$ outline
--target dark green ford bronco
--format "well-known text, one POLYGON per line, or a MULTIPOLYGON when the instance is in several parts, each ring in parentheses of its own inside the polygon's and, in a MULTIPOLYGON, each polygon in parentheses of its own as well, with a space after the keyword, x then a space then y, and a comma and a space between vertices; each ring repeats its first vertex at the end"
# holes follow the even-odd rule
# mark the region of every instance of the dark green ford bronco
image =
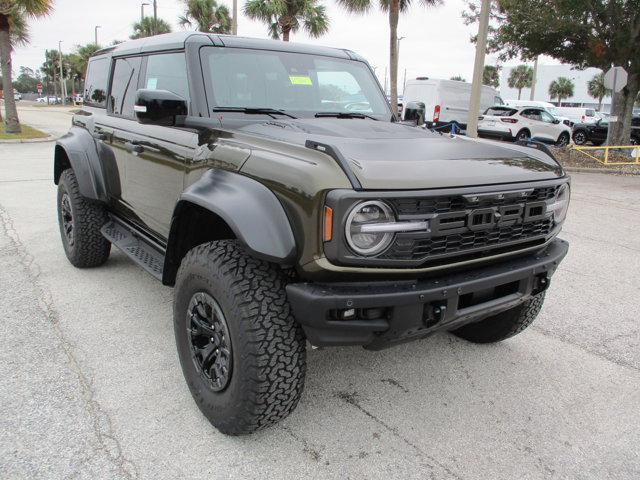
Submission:
POLYGON ((307 341, 314 346, 360 345, 373 351, 445 330, 473 342, 497 342, 522 331, 539 313, 551 276, 567 252, 567 243, 556 238, 567 213, 570 192, 569 179, 547 149, 442 135, 396 121, 369 64, 352 51, 220 35, 182 32, 133 41, 99 51, 89 62, 82 110, 73 116, 72 128, 55 146, 54 172, 61 236, 66 255, 74 266, 83 268, 103 265, 113 244, 165 285, 175 286, 174 308, 175 340, 185 379, 199 408, 218 430, 232 435, 252 432, 285 418, 296 407, 304 386, 307 341))

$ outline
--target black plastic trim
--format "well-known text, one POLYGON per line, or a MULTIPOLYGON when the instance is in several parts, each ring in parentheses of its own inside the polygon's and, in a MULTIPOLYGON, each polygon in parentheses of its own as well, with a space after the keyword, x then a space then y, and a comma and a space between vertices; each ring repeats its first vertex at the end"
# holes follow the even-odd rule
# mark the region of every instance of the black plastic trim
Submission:
POLYGON ((335 160, 344 172, 355 190, 363 190, 361 183, 355 175, 349 164, 347 159, 345 158, 337 147, 327 144, 311 140, 306 140, 305 147, 314 150, 327 154, 335 160))

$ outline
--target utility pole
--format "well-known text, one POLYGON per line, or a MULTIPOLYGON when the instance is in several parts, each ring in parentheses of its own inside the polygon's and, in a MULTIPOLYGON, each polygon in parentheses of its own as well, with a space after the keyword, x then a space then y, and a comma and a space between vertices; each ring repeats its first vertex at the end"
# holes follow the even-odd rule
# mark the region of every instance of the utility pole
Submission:
POLYGON ((487 38, 490 8, 490 4, 491 0, 482 0, 480 14, 473 75, 471 96, 469 108, 466 133, 468 137, 477 138, 478 117, 480 106, 481 91, 487 38))
POLYGON ((238 0, 233 0, 233 5, 232 10, 233 8, 232 29, 232 33, 233 35, 237 35, 237 25, 238 5, 238 0))
POLYGON ((94 27, 94 41, 95 45, 98 45, 98 34, 97 32, 99 28, 101 28, 102 27, 98 25, 94 27))
POLYGON ((404 71, 403 88, 403 94, 404 96, 404 91, 406 87, 406 80, 407 74, 407 70, 405 67, 404 71))
POLYGON ((535 92, 537 79, 538 61, 539 56, 536 56, 534 62, 532 81, 532 83, 530 93, 530 99, 531 101, 535 100, 535 92))
POLYGON ((388 67, 385 67, 384 82, 384 91, 385 97, 387 94, 387 83, 388 67))
POLYGON ((157 0, 153 0, 153 12, 154 18, 153 33, 154 35, 158 33, 156 32, 157 24, 157 0))
POLYGON ((144 2, 142 3, 141 4, 140 21, 142 22, 144 18, 144 7, 150 5, 149 3, 145 2, 144 2))
POLYGON ((61 47, 61 42, 63 41, 59 41, 59 54, 60 78, 61 90, 62 104, 66 106, 66 99, 65 82, 63 72, 63 61, 61 47))

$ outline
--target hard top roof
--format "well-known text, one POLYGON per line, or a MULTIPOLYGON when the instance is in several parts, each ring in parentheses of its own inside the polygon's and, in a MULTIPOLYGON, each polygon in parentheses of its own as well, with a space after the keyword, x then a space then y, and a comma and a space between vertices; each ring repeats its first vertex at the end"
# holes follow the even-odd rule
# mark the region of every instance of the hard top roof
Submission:
POLYGON ((253 38, 229 35, 213 34, 189 31, 164 34, 129 41, 96 51, 95 56, 106 54, 117 56, 168 50, 176 50, 185 48, 186 41, 190 39, 195 40, 199 38, 213 46, 260 49, 328 56, 347 59, 355 59, 365 61, 362 57, 348 50, 305 44, 253 38))

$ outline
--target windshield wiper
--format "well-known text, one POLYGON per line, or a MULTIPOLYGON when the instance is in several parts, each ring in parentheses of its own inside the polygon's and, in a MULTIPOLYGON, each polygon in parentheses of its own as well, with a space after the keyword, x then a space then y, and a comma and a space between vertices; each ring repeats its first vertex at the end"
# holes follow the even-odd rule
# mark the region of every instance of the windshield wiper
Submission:
POLYGON ((273 118, 277 118, 273 115, 283 115, 296 120, 296 117, 288 113, 283 110, 274 109, 270 108, 262 108, 240 107, 214 107, 211 111, 218 112, 236 112, 248 114, 265 114, 270 116, 273 118))
POLYGON ((315 115, 316 118, 328 117, 343 118, 359 118, 363 119, 366 118, 374 120, 378 121, 378 119, 370 115, 362 113, 356 112, 317 112, 315 115))

